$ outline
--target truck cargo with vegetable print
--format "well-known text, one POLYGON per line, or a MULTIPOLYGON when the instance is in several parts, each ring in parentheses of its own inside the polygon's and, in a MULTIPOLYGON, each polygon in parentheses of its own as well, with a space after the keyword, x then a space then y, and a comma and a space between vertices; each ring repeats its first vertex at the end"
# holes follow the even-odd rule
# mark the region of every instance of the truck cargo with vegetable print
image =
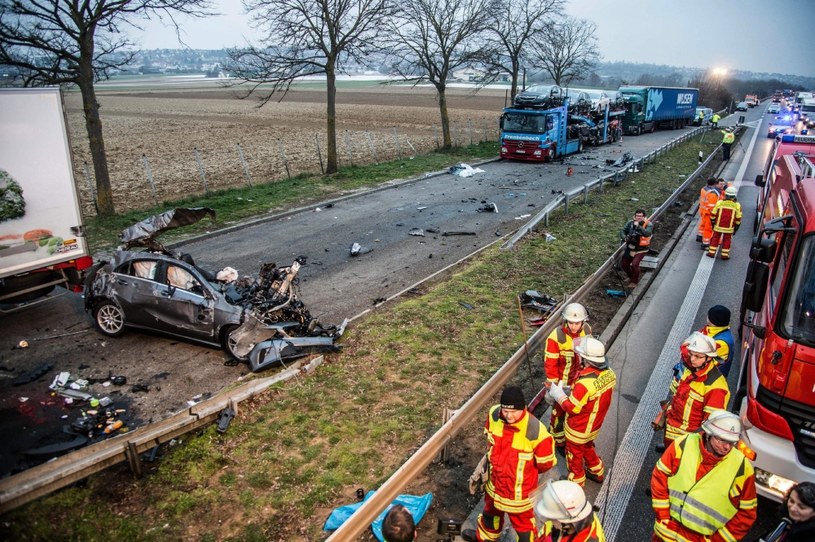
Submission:
POLYGON ((0 175, 0 303, 2 307, 36 299, 50 293, 57 285, 81 292, 83 270, 93 264, 87 248, 74 178, 61 94, 58 88, 27 89, 0 89, 0 175))

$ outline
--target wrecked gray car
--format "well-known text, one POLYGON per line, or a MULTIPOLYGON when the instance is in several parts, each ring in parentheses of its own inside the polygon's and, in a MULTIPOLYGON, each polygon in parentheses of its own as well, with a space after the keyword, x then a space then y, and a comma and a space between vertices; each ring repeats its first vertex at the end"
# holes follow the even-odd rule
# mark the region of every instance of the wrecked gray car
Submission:
POLYGON ((120 237, 124 244, 109 261, 96 264, 85 277, 85 307, 93 316, 97 331, 111 337, 119 336, 128 328, 147 330, 222 348, 237 360, 248 361, 253 371, 277 365, 313 351, 337 350, 335 340, 343 333, 345 325, 323 327, 297 297, 298 271, 305 260, 299 257, 290 266, 278 267, 273 263, 264 264, 257 278, 239 277, 230 267, 215 275, 198 267, 190 255, 172 253, 154 238, 157 234, 180 226, 192 224, 207 216, 215 217, 212 209, 175 209, 147 219, 123 231, 120 237))

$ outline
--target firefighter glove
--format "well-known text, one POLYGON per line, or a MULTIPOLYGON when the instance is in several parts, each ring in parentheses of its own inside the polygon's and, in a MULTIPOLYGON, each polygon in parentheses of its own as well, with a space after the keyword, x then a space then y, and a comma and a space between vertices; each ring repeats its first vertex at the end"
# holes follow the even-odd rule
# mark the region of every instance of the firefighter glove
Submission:
POLYGON ((553 383, 549 390, 549 394, 553 400, 561 404, 568 398, 562 387, 559 383, 553 383))

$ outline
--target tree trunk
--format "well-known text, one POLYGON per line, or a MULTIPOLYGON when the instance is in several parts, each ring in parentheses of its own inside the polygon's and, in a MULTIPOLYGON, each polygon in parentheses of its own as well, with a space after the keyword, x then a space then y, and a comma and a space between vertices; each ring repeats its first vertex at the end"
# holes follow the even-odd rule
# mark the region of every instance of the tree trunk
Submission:
POLYGON ((330 174, 337 173, 338 167, 336 129, 336 76, 333 63, 330 59, 326 67, 327 114, 327 164, 325 173, 330 174))
POLYGON ((519 62, 513 59, 512 62, 511 84, 510 95, 510 105, 514 104, 514 99, 518 92, 518 80, 520 69, 519 62))
POLYGON ((443 137, 443 142, 442 149, 448 150, 452 148, 449 114, 448 111, 446 97, 446 89, 445 85, 441 84, 436 86, 437 90, 443 137))
POLYGON ((93 71, 91 63, 93 56, 89 55, 82 55, 79 70, 79 74, 77 82, 81 92, 86 127, 96 183, 96 204, 98 216, 109 216, 115 214, 115 210, 112 197, 112 193, 104 143, 102 125, 99 113, 99 105, 96 98, 93 82, 93 71))

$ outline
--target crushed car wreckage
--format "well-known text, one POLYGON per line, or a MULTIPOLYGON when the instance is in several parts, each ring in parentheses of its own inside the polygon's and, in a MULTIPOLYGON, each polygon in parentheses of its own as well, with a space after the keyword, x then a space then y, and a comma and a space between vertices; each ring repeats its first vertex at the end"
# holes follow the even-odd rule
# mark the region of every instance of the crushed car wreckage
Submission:
POLYGON ((268 262, 261 267, 258 278, 238 277, 234 269, 228 268, 215 275, 197 266, 190 254, 176 254, 167 249, 155 238, 158 234, 177 227, 193 224, 209 215, 214 221, 215 211, 207 208, 177 208, 144 220, 120 233, 122 244, 109 261, 100 262, 91 269, 85 280, 85 307, 93 316, 97 331, 111 337, 119 336, 128 328, 149 330, 213 346, 220 346, 237 360, 248 361, 254 372, 315 351, 336 351, 339 347, 334 341, 342 335, 347 321, 338 326, 322 326, 298 298, 298 273, 306 259, 298 257, 290 266, 280 267, 268 262))

